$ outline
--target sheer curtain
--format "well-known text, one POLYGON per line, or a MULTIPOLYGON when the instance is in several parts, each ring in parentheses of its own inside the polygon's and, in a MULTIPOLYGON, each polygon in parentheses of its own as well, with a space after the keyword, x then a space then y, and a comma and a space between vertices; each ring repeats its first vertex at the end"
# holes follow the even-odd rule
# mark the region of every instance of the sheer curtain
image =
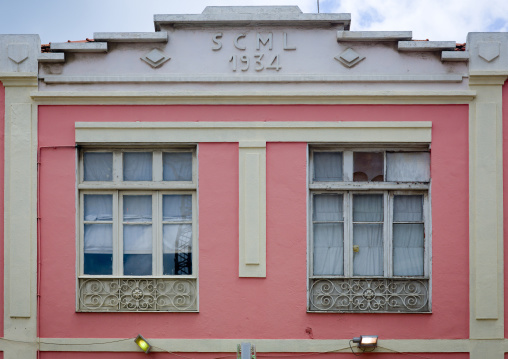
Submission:
POLYGON ((314 181, 343 181, 343 157, 342 152, 317 152, 317 151, 313 153, 314 173, 314 181))
POLYGON ((353 245, 359 249, 353 253, 353 274, 360 276, 383 276, 383 220, 384 216, 383 205, 383 194, 371 194, 367 195, 361 194, 353 195, 353 245))
POLYGON ((113 165, 113 154, 110 152, 84 152, 84 181, 112 181, 113 165))
POLYGON ((424 235, 423 212, 423 196, 417 195, 401 195, 399 196, 394 196, 393 241, 393 269, 394 275, 407 276, 424 275, 424 235))
POLYGON ((387 181, 421 181, 425 182, 430 180, 430 152, 387 152, 386 155, 387 161, 386 165, 387 181))
POLYGON ((344 237, 343 210, 343 195, 336 195, 324 194, 322 195, 314 195, 314 216, 313 240, 314 244, 313 257, 313 271, 314 275, 344 275, 344 266, 343 262, 344 256, 344 237))
POLYGON ((192 153, 188 152, 164 152, 163 155, 163 181, 192 181, 192 153))
POLYGON ((112 231, 112 195, 84 195, 84 274, 100 275, 101 274, 112 274, 112 244, 113 240, 112 231))
POLYGON ((123 195, 123 240, 124 262, 124 274, 129 275, 150 275, 152 272, 152 195, 123 195))
POLYGON ((124 181, 152 181, 152 152, 125 152, 123 155, 123 177, 124 181))

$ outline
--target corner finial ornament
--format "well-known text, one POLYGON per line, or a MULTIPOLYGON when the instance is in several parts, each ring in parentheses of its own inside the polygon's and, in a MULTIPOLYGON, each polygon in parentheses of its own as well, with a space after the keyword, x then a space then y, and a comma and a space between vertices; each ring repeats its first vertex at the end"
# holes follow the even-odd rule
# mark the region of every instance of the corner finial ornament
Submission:
POLYGON ((485 61, 490 62, 500 56, 500 42, 480 42, 478 45, 479 52, 479 56, 485 60, 485 61))
POLYGON ((8 58, 17 64, 21 63, 28 58, 28 44, 9 44, 7 48, 8 58))

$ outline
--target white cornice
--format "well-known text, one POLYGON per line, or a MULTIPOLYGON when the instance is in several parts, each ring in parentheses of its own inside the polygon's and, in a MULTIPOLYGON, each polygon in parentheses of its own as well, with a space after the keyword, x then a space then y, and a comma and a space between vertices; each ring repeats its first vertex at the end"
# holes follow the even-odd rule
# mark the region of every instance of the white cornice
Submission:
POLYGON ((126 75, 104 76, 100 75, 74 76, 52 75, 44 75, 39 77, 46 83, 53 84, 83 84, 106 83, 367 83, 380 82, 403 83, 436 83, 440 82, 451 83, 458 83, 462 81, 465 74, 439 74, 405 75, 390 74, 372 75, 338 75, 316 74, 267 75, 199 75, 193 75, 177 74, 175 75, 160 75, 156 76, 144 75, 126 75))
POLYGON ((262 92, 250 91, 233 91, 212 93, 204 91, 184 92, 170 92, 114 91, 36 91, 31 93, 32 99, 40 104, 135 104, 139 105, 158 104, 288 104, 468 104, 476 97, 476 91, 464 91, 326 91, 302 91, 298 92, 276 91, 266 91, 262 92))

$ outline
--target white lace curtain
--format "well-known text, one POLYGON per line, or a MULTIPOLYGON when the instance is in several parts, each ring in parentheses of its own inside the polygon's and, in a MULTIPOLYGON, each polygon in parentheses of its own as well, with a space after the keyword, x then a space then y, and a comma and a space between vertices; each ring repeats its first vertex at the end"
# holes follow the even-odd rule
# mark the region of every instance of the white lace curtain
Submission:
MULTIPOLYGON (((355 194, 353 198, 353 245, 358 250, 353 252, 353 274, 357 276, 384 276, 384 200, 382 194, 355 194)), ((343 196, 335 194, 314 195, 313 211, 313 238, 314 242, 313 255, 313 275, 344 275, 344 236, 343 213, 343 196)), ((403 276, 423 275, 424 265, 424 235, 423 212, 423 195, 398 195, 394 197, 393 214, 393 274, 403 276)))
POLYGON ((424 235, 423 212, 423 197, 419 195, 394 196, 393 241, 393 269, 394 275, 402 275, 415 276, 424 274, 424 235))
POLYGON ((383 254, 383 234, 384 206, 382 194, 376 194, 368 195, 361 194, 357 195, 353 195, 353 245, 358 246, 358 251, 353 252, 353 274, 361 276, 382 276, 384 259, 383 254))
POLYGON ((343 275, 344 241, 343 237, 344 233, 343 212, 343 196, 334 194, 324 194, 322 195, 315 195, 313 207, 314 211, 313 219, 314 223, 314 253, 313 257, 314 269, 314 275, 343 275))
POLYGON ((107 253, 112 254, 112 223, 94 223, 92 222, 108 221, 112 221, 112 195, 84 195, 84 220, 88 222, 84 226, 84 253, 107 253))

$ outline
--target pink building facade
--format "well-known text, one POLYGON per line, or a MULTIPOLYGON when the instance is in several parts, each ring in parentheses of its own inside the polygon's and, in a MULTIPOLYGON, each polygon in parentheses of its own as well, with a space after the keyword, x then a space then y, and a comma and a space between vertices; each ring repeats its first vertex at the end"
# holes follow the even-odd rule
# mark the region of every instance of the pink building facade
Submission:
POLYGON ((465 52, 452 42, 412 41, 411 32, 350 32, 350 14, 302 14, 297 7, 208 7, 201 15, 155 15, 155 33, 94 33, 95 42, 52 43, 48 51, 34 35, 0 35, 0 129, 1 239, 0 351, 3 358, 137 358, 146 355, 133 341, 140 333, 153 347, 148 355, 158 359, 178 355, 194 359, 265 357, 351 358, 356 355, 380 358, 415 356, 438 359, 503 358, 508 352, 505 306, 505 204, 506 120, 508 116, 508 35, 504 33, 469 33, 465 52), (364 335, 378 335, 377 347, 360 348, 352 339, 364 335))

